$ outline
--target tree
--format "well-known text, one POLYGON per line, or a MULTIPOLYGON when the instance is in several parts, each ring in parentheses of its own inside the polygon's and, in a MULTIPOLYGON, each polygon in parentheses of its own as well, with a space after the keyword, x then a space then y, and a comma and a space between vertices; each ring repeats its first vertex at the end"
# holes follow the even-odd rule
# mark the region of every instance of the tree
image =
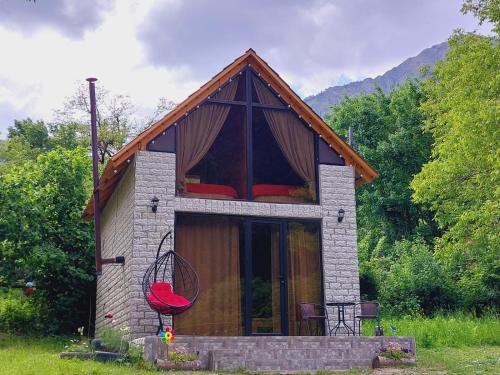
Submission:
POLYGON ((419 81, 408 81, 387 96, 379 89, 374 93, 346 99, 333 109, 326 119, 338 134, 346 134, 350 126, 354 127, 355 141, 358 152, 377 169, 380 175, 373 183, 364 185, 357 192, 357 213, 358 223, 360 268, 362 293, 370 298, 377 298, 377 290, 380 278, 379 272, 388 271, 391 262, 398 262, 399 254, 394 254, 394 244, 398 241, 422 236, 427 242, 432 242, 436 229, 431 216, 426 207, 412 202, 410 183, 414 175, 420 171, 421 166, 430 158, 431 136, 422 132, 423 117, 418 107, 425 97, 419 81))
MULTIPOLYGON (((126 141, 132 129, 131 118, 133 111, 133 107, 128 97, 121 95, 112 95, 106 90, 97 85, 96 90, 97 116, 98 142, 98 150, 99 160, 101 164, 105 164, 106 160, 114 154, 126 141)), ((87 85, 82 84, 78 86, 76 93, 68 98, 64 104, 62 109, 56 111, 56 121, 59 131, 62 129, 72 129, 73 134, 77 135, 78 144, 85 144, 90 145, 90 104, 87 85)))
POLYGON ((500 0, 465 0, 461 9, 463 13, 467 13, 471 12, 478 18, 479 24, 483 24, 486 20, 492 23, 494 27, 493 30, 497 35, 500 34, 500 0))
POLYGON ((78 325, 87 325, 90 299, 94 293, 93 252, 93 236, 92 223, 82 221, 81 215, 91 191, 91 165, 87 150, 80 148, 66 150, 59 147, 53 150, 14 168, 0 178, 0 285, 10 287, 33 277, 37 287, 36 299, 45 313, 47 326, 52 331, 71 333, 78 325))
MULTIPOLYGON (((446 260, 448 267, 461 291, 463 306, 481 309, 489 305, 500 305, 500 240, 498 226, 500 219, 500 130, 498 121, 500 114, 499 90, 500 86, 500 47, 497 38, 457 32, 449 41, 450 49, 445 60, 437 64, 433 78, 423 86, 428 99, 421 105, 426 118, 425 131, 433 137, 434 145, 430 162, 426 164, 412 182, 415 202, 430 205, 438 224, 444 233, 437 243, 437 250, 441 257, 446 260)), ((498 2, 492 1, 484 3, 492 5, 498 2)), ((482 9, 478 9, 479 14, 485 14, 482 9)))

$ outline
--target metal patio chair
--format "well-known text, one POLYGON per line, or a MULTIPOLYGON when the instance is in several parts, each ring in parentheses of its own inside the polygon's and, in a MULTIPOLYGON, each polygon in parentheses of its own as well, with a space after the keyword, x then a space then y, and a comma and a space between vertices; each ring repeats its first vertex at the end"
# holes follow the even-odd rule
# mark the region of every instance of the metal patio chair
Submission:
POLYGON ((320 333, 320 322, 326 322, 326 326, 327 332, 330 332, 329 322, 328 317, 328 313, 326 309, 323 305, 312 303, 298 303, 296 306, 297 319, 299 323, 298 331, 299 335, 301 334, 302 322, 306 322, 307 333, 310 337, 313 333, 312 326, 311 322, 316 322, 317 328, 317 333, 320 333))
POLYGON ((380 323, 380 310, 379 303, 375 301, 369 301, 365 302, 361 302, 357 304, 356 308, 355 319, 355 323, 358 322, 358 335, 361 335, 361 320, 375 320, 377 324, 375 328, 375 332, 376 336, 383 336, 383 332, 380 323), (358 312, 358 307, 359 309, 359 315, 358 312))

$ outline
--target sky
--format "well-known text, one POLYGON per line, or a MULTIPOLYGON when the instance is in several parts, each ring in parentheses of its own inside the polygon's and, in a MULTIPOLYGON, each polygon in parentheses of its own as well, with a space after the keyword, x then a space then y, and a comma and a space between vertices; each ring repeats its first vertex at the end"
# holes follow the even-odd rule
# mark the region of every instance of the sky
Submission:
POLYGON ((6 138, 7 128, 14 120, 28 117, 52 122, 54 113, 87 77, 98 77, 97 84, 115 94, 128 95, 136 110, 136 117, 146 117, 152 113, 161 97, 176 102, 181 101, 249 48, 253 49, 264 59, 303 97, 315 94, 330 86, 379 75, 426 48, 445 41, 455 29, 489 31, 484 27, 479 27, 473 16, 460 14, 462 0, 156 0, 0 0, 0 138, 6 138))

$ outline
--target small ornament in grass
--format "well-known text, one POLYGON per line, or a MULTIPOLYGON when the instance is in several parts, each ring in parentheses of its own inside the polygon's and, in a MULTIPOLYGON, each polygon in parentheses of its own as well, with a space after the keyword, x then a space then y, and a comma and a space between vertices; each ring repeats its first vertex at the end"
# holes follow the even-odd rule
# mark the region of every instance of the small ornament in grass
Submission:
POLYGON ((168 345, 174 342, 174 340, 175 330, 171 329, 170 327, 166 327, 165 330, 161 330, 160 333, 160 335, 161 341, 167 345, 168 345))

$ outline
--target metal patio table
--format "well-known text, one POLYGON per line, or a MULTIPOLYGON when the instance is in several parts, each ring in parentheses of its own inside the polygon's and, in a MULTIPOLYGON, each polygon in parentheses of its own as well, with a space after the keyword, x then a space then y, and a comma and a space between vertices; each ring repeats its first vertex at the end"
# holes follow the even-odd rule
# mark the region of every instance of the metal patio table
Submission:
POLYGON ((336 336, 338 330, 343 329, 347 332, 348 336, 351 334, 355 335, 355 330, 348 325, 345 320, 345 308, 351 306, 354 308, 356 302, 329 302, 325 304, 328 306, 333 307, 335 313, 335 307, 337 310, 337 314, 338 320, 334 327, 330 330, 329 334, 331 337, 332 333, 336 336))

